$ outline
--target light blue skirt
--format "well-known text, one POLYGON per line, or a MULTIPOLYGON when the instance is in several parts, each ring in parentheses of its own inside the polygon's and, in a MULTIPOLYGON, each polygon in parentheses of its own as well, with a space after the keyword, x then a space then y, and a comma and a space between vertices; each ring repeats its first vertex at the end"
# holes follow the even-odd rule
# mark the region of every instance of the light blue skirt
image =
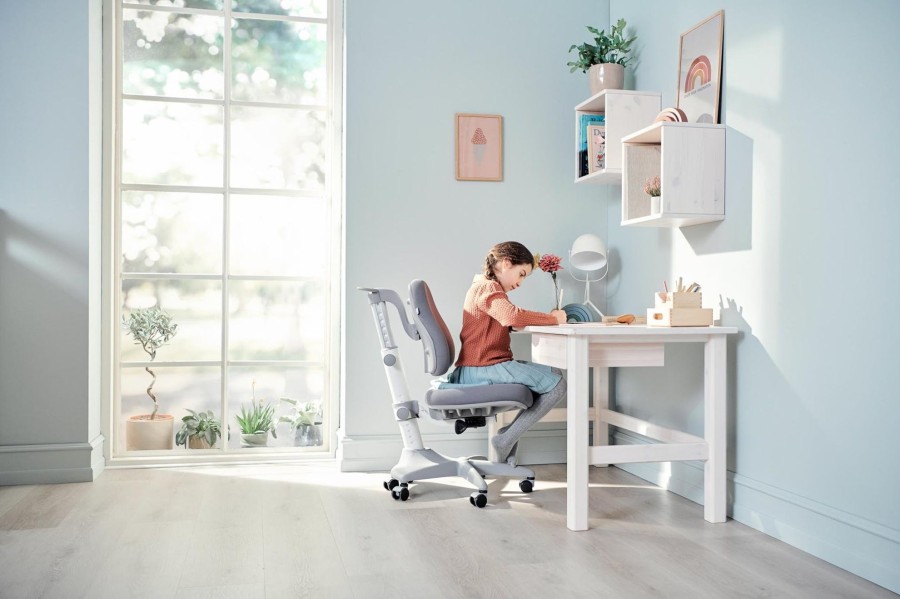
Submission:
POLYGON ((459 367, 449 374, 448 383, 441 384, 439 388, 452 388, 459 385, 477 385, 515 383, 525 385, 535 393, 542 394, 551 391, 559 382, 562 377, 549 366, 518 360, 513 360, 492 365, 479 367, 471 366, 459 367))

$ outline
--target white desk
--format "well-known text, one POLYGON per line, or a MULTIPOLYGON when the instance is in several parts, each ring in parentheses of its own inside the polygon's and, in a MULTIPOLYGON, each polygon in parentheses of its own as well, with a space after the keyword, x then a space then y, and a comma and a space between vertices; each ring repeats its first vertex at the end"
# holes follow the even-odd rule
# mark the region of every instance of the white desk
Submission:
POLYGON ((607 326, 587 324, 570 324, 557 326, 532 326, 524 329, 532 334, 532 361, 567 370, 568 395, 566 412, 567 430, 567 527, 573 531, 588 530, 588 513, 589 465, 643 462, 697 460, 704 461, 704 518, 710 522, 724 522, 726 518, 726 335, 736 333, 736 327, 687 327, 607 326), (607 380, 605 370, 609 367, 662 366, 664 361, 664 343, 704 342, 704 438, 656 425, 609 409, 606 389, 596 389, 595 406, 600 422, 595 424, 595 446, 589 446, 588 431, 589 414, 588 381, 589 366, 605 372, 598 376, 595 372, 595 384, 607 380), (626 445, 608 445, 608 425, 613 425, 663 442, 658 444, 626 445))

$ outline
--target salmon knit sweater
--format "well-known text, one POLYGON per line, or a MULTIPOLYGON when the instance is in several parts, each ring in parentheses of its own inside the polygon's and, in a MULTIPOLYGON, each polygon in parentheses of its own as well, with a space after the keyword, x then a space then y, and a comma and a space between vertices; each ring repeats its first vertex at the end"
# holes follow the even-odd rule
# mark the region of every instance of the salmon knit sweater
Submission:
POLYGON ((488 279, 482 275, 477 275, 465 298, 462 329, 460 335, 461 347, 456 366, 487 366, 512 360, 513 356, 510 346, 510 327, 522 327, 532 325, 557 325, 557 319, 550 314, 521 309, 511 303, 499 282, 488 279))

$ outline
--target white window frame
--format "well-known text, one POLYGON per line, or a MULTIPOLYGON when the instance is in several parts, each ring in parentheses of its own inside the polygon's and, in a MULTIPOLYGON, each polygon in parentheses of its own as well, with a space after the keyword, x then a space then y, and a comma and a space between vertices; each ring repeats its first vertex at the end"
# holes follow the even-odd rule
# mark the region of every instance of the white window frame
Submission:
MULTIPOLYGON (((264 453, 229 451, 195 453, 175 449, 124 456, 115 454, 112 434, 121 418, 118 401, 120 365, 120 323, 117 315, 120 304, 122 275, 119 268, 121 255, 120 202, 117 196, 121 186, 121 101, 135 96, 119 93, 118 84, 121 79, 122 51, 120 36, 122 12, 128 9, 146 10, 147 7, 118 0, 103 0, 103 150, 102 263, 101 312, 104 325, 101 347, 101 377, 102 382, 101 431, 105 438, 104 456, 108 466, 150 466, 210 463, 260 462, 333 459, 337 450, 338 429, 342 418, 340 414, 342 319, 344 226, 343 131, 343 0, 328 0, 327 19, 279 16, 280 21, 326 23, 328 44, 326 54, 327 92, 325 105, 301 108, 325 110, 328 157, 324 195, 329 205, 330 258, 326 283, 328 299, 323 401, 327 416, 326 442, 324 451, 292 451, 290 447, 264 453)), ((222 188, 139 185, 128 185, 128 190, 193 191, 222 193, 225 203, 224 231, 228 231, 228 202, 231 193, 308 197, 310 193, 281 190, 229 188, 230 135, 226 135, 223 150, 225 174, 222 188)), ((228 274, 228 247, 225 243, 222 276, 211 277, 223 280, 223 335, 221 360, 221 390, 224 403, 228 405, 227 387, 228 351, 227 327, 228 309, 227 280, 249 279, 293 280, 297 277, 241 277, 228 274)), ((272 107, 290 109, 298 106, 260 102, 234 101, 230 99, 231 73, 229 60, 224 60, 224 100, 209 101, 194 99, 160 98, 161 101, 217 104, 224 106, 224 127, 229 127, 230 106, 272 107)), ((155 7, 170 12, 220 16, 220 12, 201 9, 155 7)), ((231 35, 226 33, 222 55, 229 58, 231 35)), ((240 17, 259 19, 273 18, 257 13, 240 13, 240 17)), ((225 2, 225 28, 232 18, 229 2, 225 2)), ((276 363, 239 361, 240 365, 268 365, 276 363)), ((178 279, 179 275, 162 273, 159 278, 178 279)))

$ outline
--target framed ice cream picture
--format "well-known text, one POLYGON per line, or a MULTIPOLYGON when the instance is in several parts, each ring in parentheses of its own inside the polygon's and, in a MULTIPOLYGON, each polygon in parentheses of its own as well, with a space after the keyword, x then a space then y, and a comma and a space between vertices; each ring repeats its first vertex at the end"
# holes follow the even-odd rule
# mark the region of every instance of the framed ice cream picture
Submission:
POLYGON ((681 35, 679 59, 677 106, 686 113, 688 122, 712 123, 719 123, 719 115, 724 17, 724 11, 719 11, 681 35))
POLYGON ((456 179, 475 181, 502 181, 502 116, 498 115, 468 114, 456 113, 456 179))

